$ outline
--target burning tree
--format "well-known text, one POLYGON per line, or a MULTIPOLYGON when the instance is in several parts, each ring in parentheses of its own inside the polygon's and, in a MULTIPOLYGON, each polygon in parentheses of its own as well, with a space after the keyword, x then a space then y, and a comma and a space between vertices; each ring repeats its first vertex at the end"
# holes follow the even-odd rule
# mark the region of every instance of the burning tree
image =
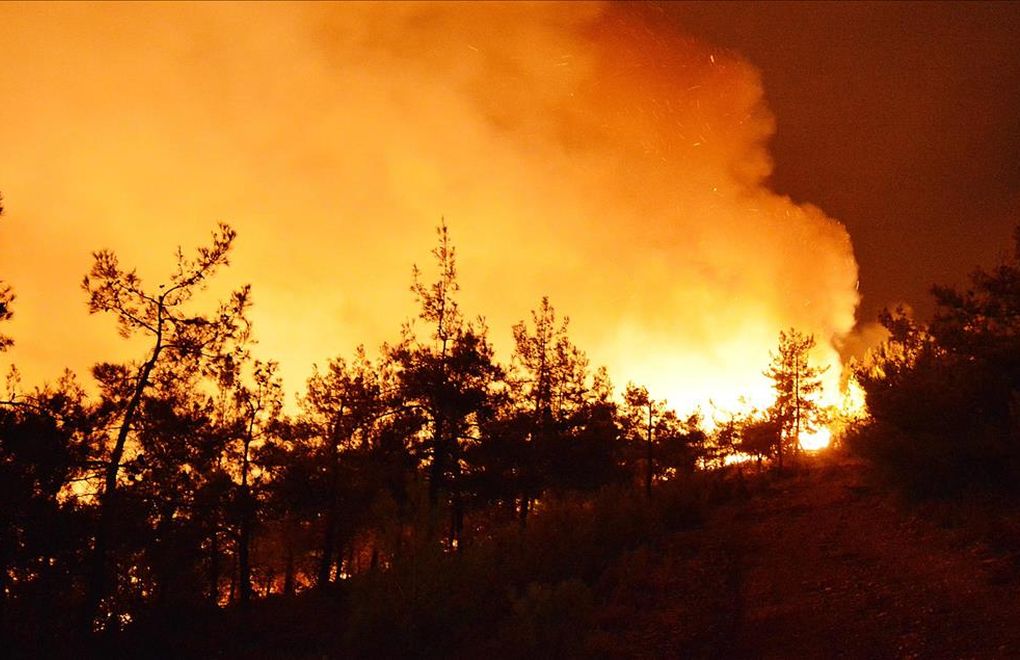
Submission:
POLYGON ((778 423, 781 431, 777 451, 779 466, 783 465, 784 446, 789 446, 796 452, 799 447, 801 432, 812 432, 825 422, 825 412, 817 400, 822 386, 820 377, 828 369, 814 366, 809 363, 808 354, 815 345, 814 335, 804 335, 792 328, 779 333, 778 353, 774 354, 770 352, 771 364, 764 374, 771 379, 778 398, 769 411, 771 419, 778 423))

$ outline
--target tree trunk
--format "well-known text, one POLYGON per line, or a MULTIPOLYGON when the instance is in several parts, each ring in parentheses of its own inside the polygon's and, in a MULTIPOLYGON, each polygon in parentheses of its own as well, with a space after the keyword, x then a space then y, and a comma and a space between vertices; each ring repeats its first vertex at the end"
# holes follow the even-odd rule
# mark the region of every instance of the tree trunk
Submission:
POLYGON ((239 527, 238 550, 238 574, 241 604, 246 605, 250 602, 252 593, 250 555, 251 529, 251 493, 245 483, 241 490, 241 517, 239 527))
POLYGON ((445 444, 441 439, 441 422, 436 422, 437 428, 433 443, 432 460, 429 471, 429 501, 430 507, 434 510, 438 507, 439 499, 439 495, 444 480, 446 451, 445 444))
POLYGON ((292 517, 286 516, 284 526, 286 536, 285 541, 285 567, 283 587, 282 591, 285 596, 293 596, 295 592, 295 543, 297 528, 292 517))
POLYGON ((96 616, 107 589, 107 567, 112 518, 116 510, 117 488, 117 479, 127 440, 145 389, 162 350, 162 334, 157 333, 156 343, 149 360, 142 366, 131 397, 126 407, 110 458, 104 472, 104 487, 100 497, 98 517, 80 626, 84 638, 91 635, 96 616))
POLYGON ((331 503, 326 518, 323 543, 320 559, 318 575, 317 576, 317 588, 325 588, 330 582, 333 565, 335 550, 336 524, 336 517, 335 504, 331 503))
POLYGON ((784 433, 784 426, 786 426, 786 422, 780 417, 778 434, 777 453, 779 470, 782 471, 783 467, 783 446, 785 442, 784 433))
POLYGON ((0 539, 0 631, 8 630, 6 617, 7 607, 6 608, 8 587, 10 580, 8 570, 8 565, 9 561, 6 556, 11 553, 6 552, 6 539, 0 539))
POLYGON ((265 587, 263 591, 263 597, 268 598, 272 593, 272 589, 275 578, 275 572, 271 568, 267 574, 265 582, 265 587))
POLYGON ((335 428, 332 431, 331 458, 329 482, 329 494, 319 567, 316 584, 319 589, 323 588, 330 582, 334 558, 339 512, 339 429, 335 428))
POLYGON ((430 539, 435 538, 439 530, 439 504, 440 494, 445 484, 446 460, 446 449, 445 442, 442 438, 443 425, 440 419, 435 424, 435 431, 433 439, 432 461, 429 467, 429 486, 428 490, 429 504, 428 529, 427 534, 430 539))
POLYGON ((458 552, 462 551, 463 539, 464 515, 465 515, 464 508, 463 495, 461 491, 461 471, 460 464, 456 457, 452 457, 451 464, 451 471, 452 471, 450 488, 451 492, 451 505, 450 546, 453 547, 455 542, 458 552))
POLYGON ((176 580, 174 563, 168 556, 168 552, 172 551, 172 547, 168 550, 172 533, 173 512, 171 507, 166 507, 160 514, 154 531, 156 542, 153 549, 155 551, 153 571, 155 580, 155 586, 153 600, 158 610, 164 608, 170 601, 170 593, 176 580))
POLYGON ((464 513, 463 503, 460 492, 455 491, 451 496, 450 519, 450 524, 448 540, 450 548, 455 546, 459 553, 462 549, 462 544, 464 513))
POLYGON ((800 390, 799 384, 800 374, 800 361, 798 355, 795 359, 794 385, 795 405, 794 411, 795 415, 794 445, 793 449, 795 454, 799 453, 800 449, 799 437, 800 431, 801 413, 800 390))
POLYGON ((351 576, 354 572, 352 548, 354 542, 346 543, 342 541, 338 543, 335 560, 335 569, 338 582, 343 575, 351 576))
POLYGON ((646 458, 647 465, 646 476, 646 496, 650 498, 652 493, 653 467, 653 447, 652 443, 653 425, 653 412, 651 403, 649 403, 648 410, 648 425, 647 429, 646 458))
POLYGON ((213 605, 219 605, 220 552, 219 545, 219 534, 218 530, 214 528, 211 536, 210 545, 209 596, 213 605))
POLYGON ((252 594, 250 554, 254 508, 253 496, 248 481, 250 465, 250 448, 254 419, 252 419, 245 437, 243 450, 242 463, 241 502, 241 515, 239 523, 238 556, 240 591, 240 602, 245 606, 250 602, 252 594))

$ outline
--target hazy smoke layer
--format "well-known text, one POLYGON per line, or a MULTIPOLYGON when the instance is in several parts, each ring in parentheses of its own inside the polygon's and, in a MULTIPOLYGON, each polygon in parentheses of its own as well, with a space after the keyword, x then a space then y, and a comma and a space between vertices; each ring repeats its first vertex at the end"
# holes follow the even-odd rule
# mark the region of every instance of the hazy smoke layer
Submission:
POLYGON ((635 6, 353 3, 340 5, 0 5, 0 184, 10 212, 2 231, 2 276, 19 290, 13 358, 35 377, 53 378, 65 363, 81 370, 94 360, 130 356, 107 319, 87 319, 78 281, 90 264, 89 250, 108 246, 153 279, 167 271, 175 244, 198 244, 219 219, 233 223, 241 237, 224 285, 251 280, 255 288, 254 318, 264 354, 280 360, 293 390, 316 360, 397 337, 400 322, 415 312, 408 286, 411 263, 427 264, 435 224, 445 215, 459 252, 465 312, 486 315, 502 357, 510 355, 510 326, 548 293, 558 310, 572 317, 574 339, 622 383, 632 378, 682 407, 711 397, 724 404, 745 393, 760 402, 768 395, 762 374, 779 330, 792 325, 818 336, 821 359, 837 364, 832 345, 854 324, 856 266, 845 228, 814 207, 797 205, 769 190, 767 141, 775 129, 756 70, 737 56, 679 36, 635 6))

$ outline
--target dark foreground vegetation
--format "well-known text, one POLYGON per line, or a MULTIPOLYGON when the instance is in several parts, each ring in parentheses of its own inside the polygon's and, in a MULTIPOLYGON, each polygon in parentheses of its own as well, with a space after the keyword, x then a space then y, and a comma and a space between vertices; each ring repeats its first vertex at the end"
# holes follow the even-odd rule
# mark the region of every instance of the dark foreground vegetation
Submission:
POLYGON ((971 277, 971 287, 962 291, 940 286, 932 288, 937 308, 931 322, 925 325, 911 318, 903 309, 883 314, 880 320, 891 335, 870 361, 857 369, 858 379, 864 388, 870 417, 847 438, 848 446, 880 467, 887 476, 915 497, 928 498, 981 492, 1013 497, 1020 493, 1020 232, 1018 228, 1013 258, 990 271, 978 270, 971 277))
MULTIPOLYGON (((331 361, 310 378, 295 414, 287 414, 275 363, 253 358, 247 286, 201 314, 204 283, 227 263, 234 232, 222 224, 208 246, 178 258, 177 270, 161 284, 147 287, 110 252, 99 252, 82 286, 91 312, 113 315, 123 336, 141 338, 146 352, 133 364, 96 363, 89 391, 72 375, 25 393, 13 373, 0 412, 0 629, 7 653, 16 656, 323 657, 621 655, 604 610, 680 534, 696 529, 717 504, 739 500, 775 477, 756 476, 765 464, 788 469, 800 436, 833 415, 814 402, 821 372, 806 360, 814 339, 784 331, 768 373, 778 394, 775 406, 705 431, 698 416, 681 417, 633 383, 617 398, 605 370, 593 370, 547 299, 514 329, 515 349, 507 364, 496 360, 483 319, 467 320, 457 304, 456 259, 444 225, 439 228, 432 279, 415 268, 412 283, 420 314, 372 359, 363 348, 331 361), (737 451, 758 458, 754 468, 723 467, 737 451)), ((882 317, 892 336, 873 361, 857 369, 872 415, 849 432, 847 444, 917 496, 992 491, 1011 503, 1020 466, 1017 446, 1020 369, 1020 271, 1014 263, 976 276, 970 292, 936 289, 939 312, 927 327, 900 313, 882 317)), ((731 602, 721 597, 680 623, 696 649, 719 651, 731 602)), ((0 286, 0 321, 10 317, 15 300, 9 288, 0 286)), ((706 573, 728 585, 724 561, 706 573)))
MULTIPOLYGON (((467 320, 458 305, 456 259, 445 225, 439 227, 431 282, 415 267, 411 285, 420 313, 373 359, 360 347, 350 357, 333 359, 309 379, 295 414, 287 414, 276 364, 252 357, 253 330, 247 318, 250 290, 244 286, 218 305, 202 302, 205 283, 227 264, 235 232, 224 224, 191 256, 179 251, 176 270, 162 283, 148 287, 110 251, 97 252, 82 285, 91 312, 107 314, 146 351, 134 364, 97 363, 89 389, 72 374, 26 393, 12 371, 0 418, 0 631, 15 656, 155 651, 193 642, 200 648, 203 622, 247 621, 231 644, 246 644, 274 626, 253 623, 266 612, 316 603, 338 613, 329 626, 337 648, 360 654, 452 653, 466 643, 503 647, 512 639, 542 647, 564 636, 546 610, 583 612, 603 569, 614 557, 697 520, 728 455, 743 450, 764 460, 791 452, 798 436, 823 421, 814 399, 819 371, 806 360, 813 338, 785 332, 769 372, 776 385, 777 404, 758 416, 732 420, 714 435, 703 430, 699 416, 681 417, 633 383, 618 401, 604 369, 593 370, 547 299, 514 329, 515 348, 507 365, 496 360, 483 319, 467 320)), ((15 300, 5 287, 0 314, 9 318, 15 300)))
POLYGON ((651 500, 632 488, 607 488, 595 495, 553 501, 522 530, 517 524, 502 526, 456 553, 445 552, 437 545, 422 544, 388 569, 363 571, 324 590, 310 590, 289 598, 281 596, 265 598, 247 610, 235 608, 197 613, 189 609, 137 625, 115 641, 118 652, 143 655, 158 647, 177 657, 204 657, 213 649, 230 649, 224 655, 250 657, 477 657, 575 656, 596 649, 596 610, 617 583, 621 568, 632 564, 632 557, 652 551, 671 534, 698 526, 707 507, 735 498, 742 491, 738 481, 720 474, 694 476, 688 483, 660 488, 651 500))

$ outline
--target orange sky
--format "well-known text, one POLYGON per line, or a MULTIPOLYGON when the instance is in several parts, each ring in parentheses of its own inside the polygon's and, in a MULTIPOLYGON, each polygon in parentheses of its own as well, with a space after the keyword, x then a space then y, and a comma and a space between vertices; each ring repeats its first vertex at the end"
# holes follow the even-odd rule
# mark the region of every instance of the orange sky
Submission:
POLYGON ((401 322, 416 310, 408 289, 412 262, 428 267, 434 227, 444 215, 458 250, 464 312, 485 315, 501 358, 509 358, 511 326, 548 294, 559 312, 571 315, 573 339, 621 385, 633 379, 684 408, 711 398, 723 404, 742 394, 768 393, 762 372, 780 329, 792 326, 819 336, 819 359, 836 364, 834 344, 853 328, 858 269, 845 228, 816 207, 798 205, 768 189, 768 142, 775 129, 757 70, 737 54, 713 48, 641 19, 631 7, 578 4, 134 4, 0 4, 0 186, 8 210, 0 229, 0 275, 19 295, 8 331, 18 343, 4 359, 16 362, 30 385, 57 377, 65 365, 84 373, 93 362, 134 357, 109 318, 88 316, 79 283, 95 249, 110 248, 154 285, 169 268, 175 245, 199 245, 221 219, 239 230, 232 266, 216 277, 222 290, 249 281, 254 289, 254 322, 262 356, 280 360, 290 392, 301 386, 313 362, 397 338, 401 322))

